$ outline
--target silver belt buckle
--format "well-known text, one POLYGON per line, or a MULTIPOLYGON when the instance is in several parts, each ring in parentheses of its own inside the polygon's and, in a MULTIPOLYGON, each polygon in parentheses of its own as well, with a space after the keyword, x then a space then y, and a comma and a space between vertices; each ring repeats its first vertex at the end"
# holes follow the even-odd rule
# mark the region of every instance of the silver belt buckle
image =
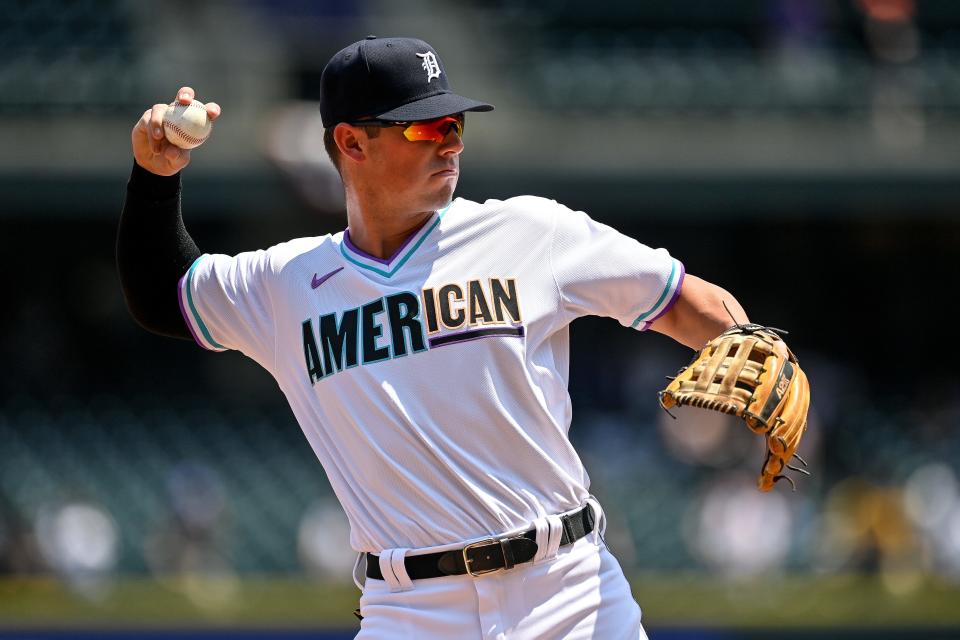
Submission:
POLYGON ((473 548, 484 546, 498 545, 502 542, 493 538, 489 538, 466 545, 462 551, 466 571, 472 576, 477 577, 502 570, 506 567, 501 567, 477 571, 471 570, 471 564, 472 560, 468 557, 468 551, 473 548))

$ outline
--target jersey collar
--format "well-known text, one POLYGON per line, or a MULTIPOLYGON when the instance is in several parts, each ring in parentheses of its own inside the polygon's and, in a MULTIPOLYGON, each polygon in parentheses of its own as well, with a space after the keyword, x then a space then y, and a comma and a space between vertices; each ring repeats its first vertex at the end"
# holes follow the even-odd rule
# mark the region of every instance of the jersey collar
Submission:
POLYGON ((453 203, 452 202, 436 213, 416 232, 410 236, 390 258, 382 259, 363 252, 352 243, 349 236, 349 228, 344 231, 340 245, 340 252, 347 261, 360 269, 374 273, 387 278, 392 277, 416 252, 430 234, 438 225, 453 203))

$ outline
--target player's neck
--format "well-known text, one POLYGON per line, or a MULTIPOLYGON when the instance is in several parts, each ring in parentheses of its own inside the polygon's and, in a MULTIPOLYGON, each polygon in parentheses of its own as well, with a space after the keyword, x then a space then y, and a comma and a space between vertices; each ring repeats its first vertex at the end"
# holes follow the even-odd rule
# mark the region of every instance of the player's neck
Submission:
POLYGON ((350 242, 364 253, 382 259, 389 259, 399 250, 410 237, 423 227, 432 215, 433 211, 411 213, 386 210, 378 207, 361 207, 355 202, 351 203, 348 197, 347 207, 350 242))

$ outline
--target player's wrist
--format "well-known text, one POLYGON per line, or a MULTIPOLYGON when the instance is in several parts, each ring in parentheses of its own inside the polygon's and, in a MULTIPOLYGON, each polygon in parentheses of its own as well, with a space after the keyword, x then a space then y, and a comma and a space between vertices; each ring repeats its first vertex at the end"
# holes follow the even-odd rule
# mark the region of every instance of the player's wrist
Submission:
POLYGON ((177 196, 181 187, 181 181, 180 172, 167 176, 156 174, 145 168, 135 161, 128 184, 128 190, 133 191, 151 200, 165 200, 177 196))

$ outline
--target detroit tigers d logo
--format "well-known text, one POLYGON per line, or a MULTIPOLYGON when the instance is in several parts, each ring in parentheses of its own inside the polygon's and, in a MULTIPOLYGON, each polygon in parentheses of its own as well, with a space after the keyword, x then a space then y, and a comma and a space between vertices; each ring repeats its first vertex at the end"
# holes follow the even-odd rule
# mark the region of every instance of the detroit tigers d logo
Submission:
POLYGON ((429 83, 431 79, 440 77, 441 71, 436 56, 431 50, 425 53, 416 53, 415 55, 423 59, 422 67, 427 73, 427 82, 429 83))

